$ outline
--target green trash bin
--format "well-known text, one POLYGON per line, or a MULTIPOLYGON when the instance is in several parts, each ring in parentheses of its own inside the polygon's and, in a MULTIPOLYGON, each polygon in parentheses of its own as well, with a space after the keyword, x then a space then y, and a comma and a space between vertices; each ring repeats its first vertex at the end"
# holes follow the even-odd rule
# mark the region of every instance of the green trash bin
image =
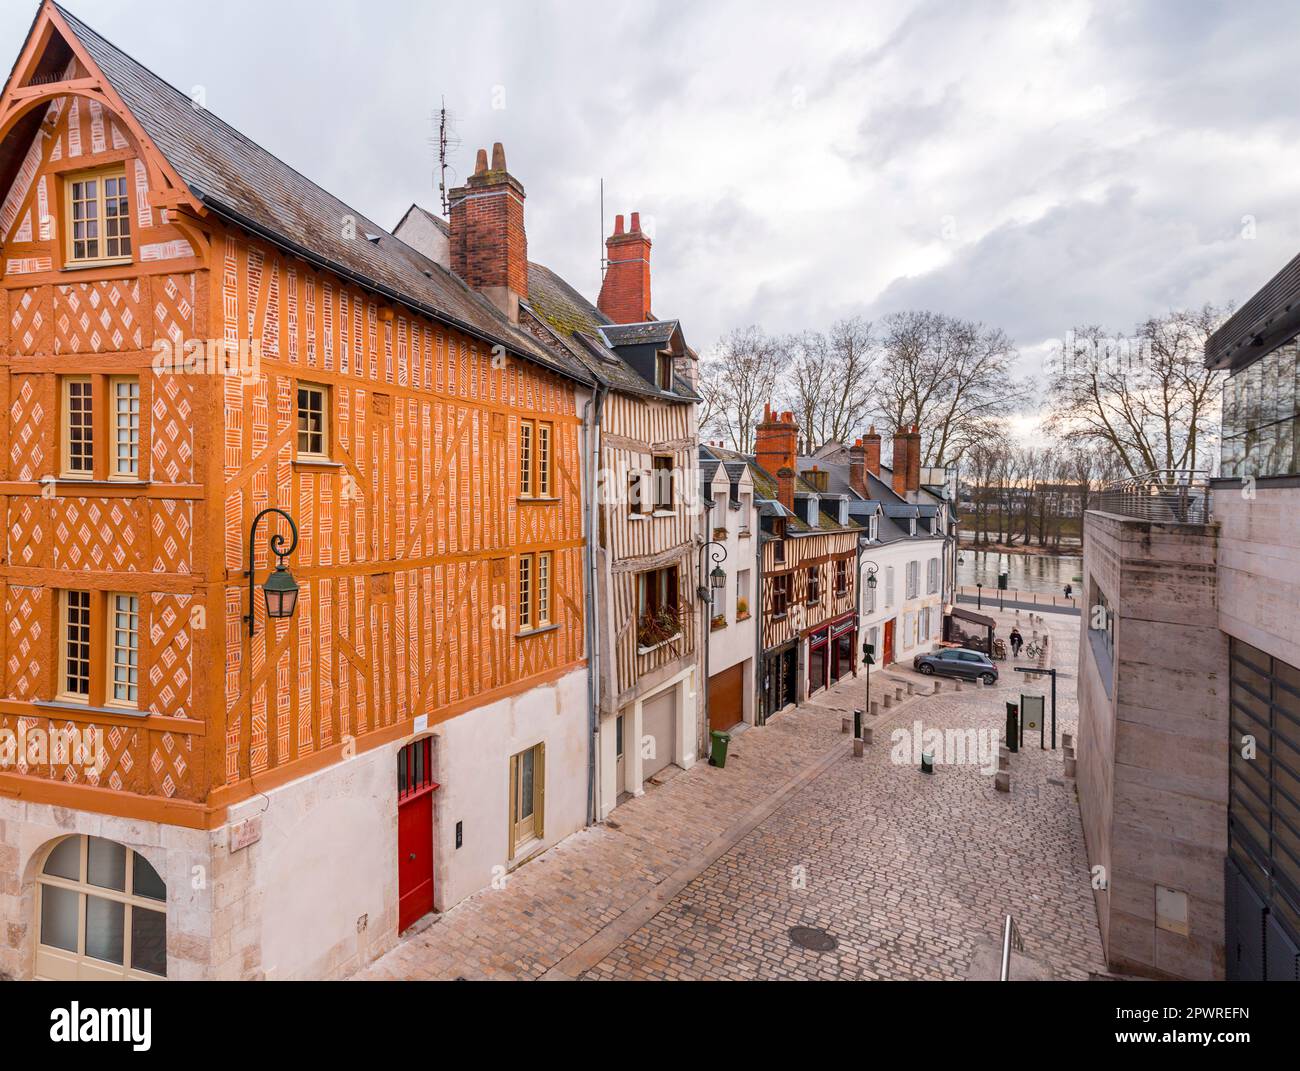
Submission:
POLYGON ((713 730, 711 734, 711 750, 710 765, 721 768, 725 768, 728 747, 731 737, 727 732, 713 730))

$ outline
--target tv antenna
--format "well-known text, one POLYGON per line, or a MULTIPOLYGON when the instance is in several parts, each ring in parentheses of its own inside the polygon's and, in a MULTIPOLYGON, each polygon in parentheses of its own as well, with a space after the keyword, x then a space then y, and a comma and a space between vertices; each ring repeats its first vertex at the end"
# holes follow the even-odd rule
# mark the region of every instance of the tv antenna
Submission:
POLYGON ((436 142, 438 157, 438 192, 443 219, 449 218, 449 195, 447 181, 448 170, 453 170, 448 162, 449 155, 461 147, 461 140, 454 132, 454 116, 446 109, 444 96, 435 117, 438 131, 436 142))

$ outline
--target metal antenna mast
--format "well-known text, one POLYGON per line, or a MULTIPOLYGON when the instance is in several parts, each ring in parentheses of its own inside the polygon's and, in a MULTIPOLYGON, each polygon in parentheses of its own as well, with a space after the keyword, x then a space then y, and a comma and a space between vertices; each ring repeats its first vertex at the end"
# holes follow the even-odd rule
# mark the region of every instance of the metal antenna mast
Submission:
POLYGON ((443 218, 449 218, 449 197, 447 181, 447 172, 451 170, 448 160, 450 153, 460 147, 460 139, 455 135, 453 127, 453 117, 446 108, 444 97, 437 115, 438 130, 437 145, 439 173, 438 178, 438 191, 443 218))

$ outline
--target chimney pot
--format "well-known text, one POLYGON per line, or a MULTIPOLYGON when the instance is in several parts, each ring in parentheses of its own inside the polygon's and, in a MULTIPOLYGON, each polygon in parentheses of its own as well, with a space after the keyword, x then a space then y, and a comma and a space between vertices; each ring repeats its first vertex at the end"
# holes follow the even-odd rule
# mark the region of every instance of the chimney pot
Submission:
POLYGON ((528 298, 528 260, 524 213, 524 187, 506 171, 506 160, 502 142, 493 144, 490 171, 487 150, 477 150, 474 174, 460 187, 450 192, 450 268, 471 288, 485 296, 513 322, 517 322, 520 301, 528 298))
POLYGON ((632 212, 630 231, 625 231, 623 214, 616 215, 613 234, 606 240, 606 270, 597 304, 599 309, 616 323, 625 324, 647 322, 651 317, 651 285, 650 254, 652 243, 640 230, 639 212, 632 212))

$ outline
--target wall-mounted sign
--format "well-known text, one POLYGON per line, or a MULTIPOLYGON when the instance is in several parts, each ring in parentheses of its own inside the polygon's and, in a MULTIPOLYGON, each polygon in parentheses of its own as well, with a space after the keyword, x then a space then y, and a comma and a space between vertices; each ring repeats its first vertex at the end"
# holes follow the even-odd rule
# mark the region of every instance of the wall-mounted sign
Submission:
POLYGON ((414 733, 422 733, 428 730, 428 715, 422 715, 414 718, 414 733))
POLYGON ((259 841, 262 836, 262 818, 260 814, 234 823, 230 826, 229 841, 229 851, 233 853, 243 849, 259 841))

